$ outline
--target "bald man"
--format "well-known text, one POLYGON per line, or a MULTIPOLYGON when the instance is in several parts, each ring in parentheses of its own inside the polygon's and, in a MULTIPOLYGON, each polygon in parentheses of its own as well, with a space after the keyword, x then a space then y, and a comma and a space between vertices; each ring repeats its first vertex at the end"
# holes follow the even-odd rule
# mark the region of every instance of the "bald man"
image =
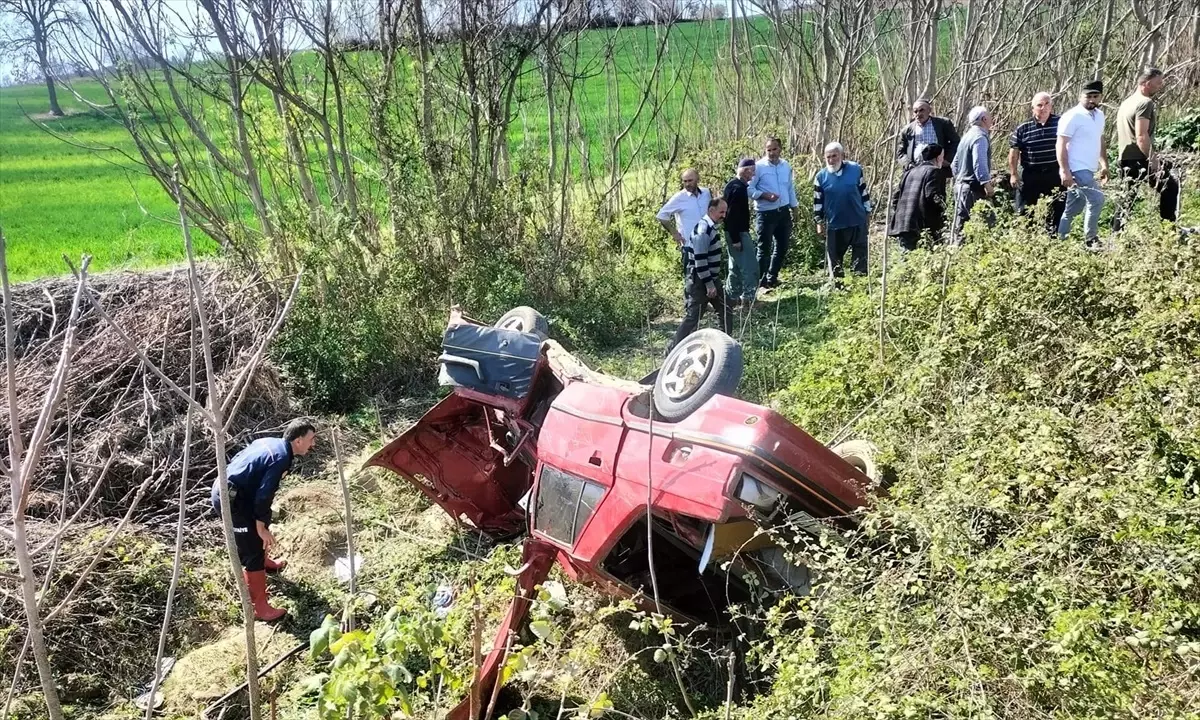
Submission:
POLYGON ((709 189, 700 187, 700 177, 698 171, 693 168, 687 168, 681 175, 681 189, 671 196, 658 212, 656 218, 662 226, 674 240, 681 254, 681 264, 685 275, 687 271, 687 261, 686 248, 697 224, 707 213, 712 197, 709 189))
MULTIPOLYGON (((990 164, 990 135, 993 125, 993 118, 985 106, 976 106, 969 111, 968 118, 970 127, 961 140, 959 151, 952 164, 955 194, 955 213, 950 240, 951 245, 960 245, 963 241, 963 229, 976 203, 984 198, 993 196, 995 187, 990 164)), ((985 221, 990 228, 995 218, 989 210, 985 215, 985 221)))
POLYGON ((1008 163, 1010 176, 1017 192, 1021 214, 1027 214, 1042 198, 1051 197, 1050 211, 1047 221, 1047 232, 1055 235, 1065 207, 1065 187, 1061 184, 1060 170, 1056 155, 1056 146, 1059 116, 1053 113, 1053 100, 1048 92, 1038 92, 1031 101, 1031 119, 1019 125, 1010 137, 1008 163))

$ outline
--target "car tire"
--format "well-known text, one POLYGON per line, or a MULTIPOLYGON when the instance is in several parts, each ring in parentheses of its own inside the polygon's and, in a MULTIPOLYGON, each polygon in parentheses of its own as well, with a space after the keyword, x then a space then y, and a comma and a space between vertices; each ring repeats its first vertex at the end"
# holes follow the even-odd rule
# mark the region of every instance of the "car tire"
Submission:
POLYGON ((837 445, 832 448, 833 452, 839 456, 865 475, 873 482, 878 483, 883 480, 883 473, 876 459, 879 450, 874 444, 866 440, 851 440, 837 445))
POLYGON ((532 307, 524 306, 517 306, 506 313, 493 325, 498 328, 537 335, 540 339, 544 340, 548 338, 548 322, 543 315, 532 307))
POLYGON ((690 334, 669 353, 654 382, 653 403, 657 415, 666 422, 677 422, 687 417, 715 395, 733 395, 740 382, 744 367, 741 344, 728 335, 715 329, 703 329, 690 334))

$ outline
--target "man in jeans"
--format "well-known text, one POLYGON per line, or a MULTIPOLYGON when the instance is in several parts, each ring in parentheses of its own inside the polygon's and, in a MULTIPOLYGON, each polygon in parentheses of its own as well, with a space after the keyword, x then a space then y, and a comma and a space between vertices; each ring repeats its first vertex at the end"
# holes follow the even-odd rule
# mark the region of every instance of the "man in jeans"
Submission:
MULTIPOLYGON (((952 166, 955 195, 954 206, 955 212, 951 232, 950 245, 960 245, 962 241, 962 230, 975 204, 985 197, 991 197, 994 193, 994 184, 990 170, 990 131, 993 125, 991 114, 984 106, 975 106, 967 115, 971 126, 963 136, 952 166)), ((989 213, 989 225, 992 220, 989 213)))
POLYGON ((720 285, 720 270, 722 263, 722 256, 719 226, 726 214, 727 204, 722 198, 711 200, 706 214, 697 223, 689 240, 684 246, 687 269, 685 274, 684 293, 685 304, 684 317, 676 333, 667 348, 667 353, 686 337, 697 329, 706 304, 711 305, 718 314, 722 331, 727 334, 731 333, 731 318, 720 285))
POLYGON ((1100 80, 1084 84, 1079 103, 1060 118, 1056 146, 1056 152, 1063 186, 1067 188, 1065 209, 1057 231, 1063 239, 1069 234, 1074 218, 1082 212, 1084 216, 1084 235, 1088 248, 1098 248, 1098 223, 1105 197, 1100 184, 1107 180, 1108 168, 1104 133, 1105 115, 1099 107, 1102 99, 1103 86, 1100 80))
POLYGON ((755 201, 758 242, 757 257, 759 265, 760 286, 769 290, 778 286, 778 275, 785 260, 792 230, 792 210, 798 206, 792 169, 789 163, 781 158, 781 141, 775 137, 770 137, 765 148, 765 156, 756 163, 755 175, 748 185, 750 198, 755 201))
POLYGON ((735 176, 725 186, 723 197, 728 207, 724 222, 725 235, 729 248, 729 271, 726 287, 727 298, 734 308, 749 307, 755 297, 759 279, 759 268, 755 245, 751 242, 748 184, 755 174, 755 159, 744 158, 739 161, 735 176))

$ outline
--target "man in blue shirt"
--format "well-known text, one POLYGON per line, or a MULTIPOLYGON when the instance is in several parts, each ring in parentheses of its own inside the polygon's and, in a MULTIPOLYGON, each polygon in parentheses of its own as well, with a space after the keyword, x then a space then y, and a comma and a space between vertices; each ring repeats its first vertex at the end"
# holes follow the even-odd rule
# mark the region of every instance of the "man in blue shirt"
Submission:
POLYGON ((835 141, 824 148, 826 167, 815 173, 813 181, 813 211, 818 234, 825 236, 827 268, 835 282, 844 277, 843 262, 847 250, 852 250, 852 271, 857 275, 866 275, 868 270, 868 216, 872 209, 869 193, 861 165, 844 159, 844 147, 835 141))
MULTIPOLYGON (((994 184, 990 169, 990 131, 993 125, 992 117, 986 107, 976 105, 969 113, 968 117, 971 127, 963 136, 952 165, 955 195, 955 214, 951 231, 951 245, 959 245, 962 241, 962 230, 975 204, 985 197, 991 197, 994 193, 994 184)), ((989 214, 987 221, 990 225, 993 217, 989 214)))
MULTIPOLYGON (((268 600, 265 575, 267 570, 279 571, 287 564, 273 561, 266 554, 276 542, 269 529, 272 518, 272 504, 281 479, 290 469, 294 457, 307 454, 315 442, 315 426, 306 420, 296 419, 287 426, 283 437, 257 439, 234 456, 227 466, 227 481, 235 541, 257 619, 271 622, 286 614, 286 610, 272 607, 268 600)), ((220 490, 218 477, 212 485, 211 499, 214 510, 220 512, 220 490)))
POLYGON ((755 174, 748 184, 749 197, 755 201, 756 217, 756 231, 758 238, 757 258, 759 263, 760 286, 769 289, 779 286, 778 275, 785 260, 792 230, 792 210, 798 206, 794 185, 793 173, 790 164, 781 157, 781 141, 775 137, 770 137, 765 148, 765 156, 756 163, 755 174))

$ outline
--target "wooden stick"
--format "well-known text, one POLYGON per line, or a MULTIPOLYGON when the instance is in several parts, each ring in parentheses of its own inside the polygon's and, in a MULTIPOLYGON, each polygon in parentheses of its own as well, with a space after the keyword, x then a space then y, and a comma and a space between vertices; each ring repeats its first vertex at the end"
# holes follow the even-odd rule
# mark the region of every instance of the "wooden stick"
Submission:
MULTIPOLYGON (((187 506, 186 502, 192 433, 193 410, 189 404, 186 415, 182 466, 180 473, 178 500, 178 510, 172 571, 155 659, 154 672, 146 712, 146 720, 152 720, 155 707, 155 696, 162 679, 161 668, 172 618, 173 604, 179 581, 182 562, 184 529, 187 515, 187 506)), ((189 349, 189 393, 195 394, 196 375, 195 314, 192 315, 189 349)))
POLYGON ((353 516, 350 491, 344 468, 344 463, 340 445, 338 430, 336 426, 330 430, 344 506, 344 515, 349 573, 349 595, 346 613, 347 631, 353 631, 355 626, 353 607, 357 594, 355 560, 355 548, 353 536, 353 516))

